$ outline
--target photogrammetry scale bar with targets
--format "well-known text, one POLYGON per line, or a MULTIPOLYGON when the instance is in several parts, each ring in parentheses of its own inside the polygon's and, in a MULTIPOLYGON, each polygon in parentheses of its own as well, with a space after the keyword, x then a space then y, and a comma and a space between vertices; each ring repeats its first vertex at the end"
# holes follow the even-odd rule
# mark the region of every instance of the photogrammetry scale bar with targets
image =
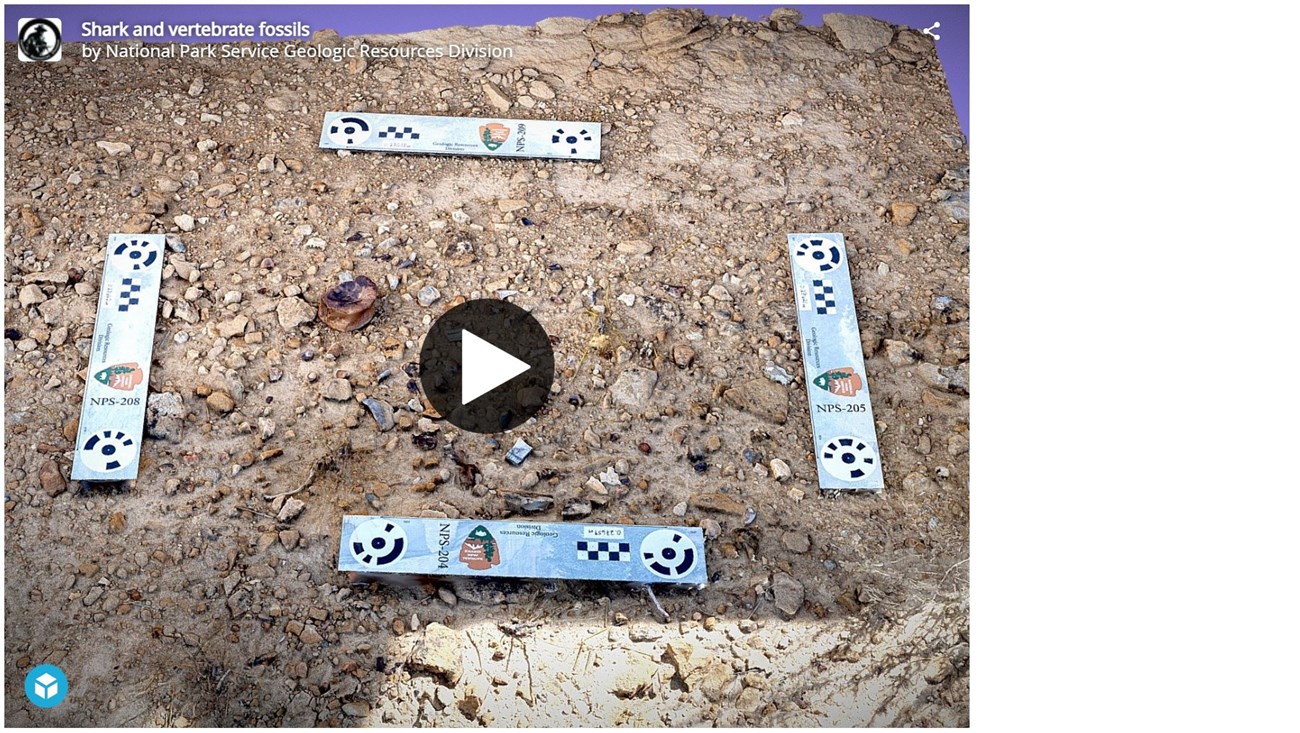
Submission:
POLYGON ((601 123, 589 121, 521 120, 341 112, 326 112, 319 143, 321 148, 360 151, 531 158, 550 158, 599 161, 601 151, 601 123))
POLYGON ((75 480, 109 481, 128 480, 137 478, 165 243, 163 234, 113 234, 109 236, 92 345, 86 372, 86 381, 71 478, 75 480))
POLYGON ((806 386, 810 408, 820 489, 881 490, 884 484, 858 326, 843 235, 837 233, 788 234, 788 243, 801 339, 806 386))
POLYGON ((702 532, 700 528, 566 523, 551 523, 347 515, 343 518, 338 569, 351 572, 538 579, 588 580, 660 584, 664 583, 702 585, 708 581, 702 532))

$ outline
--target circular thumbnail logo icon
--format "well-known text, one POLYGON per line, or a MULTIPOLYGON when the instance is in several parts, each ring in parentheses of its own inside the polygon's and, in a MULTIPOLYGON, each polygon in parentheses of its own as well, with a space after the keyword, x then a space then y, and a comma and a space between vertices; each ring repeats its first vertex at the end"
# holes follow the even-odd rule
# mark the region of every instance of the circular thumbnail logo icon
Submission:
POLYGON ((461 429, 479 433, 498 433, 518 427, 539 411, 549 396, 554 374, 553 354, 549 337, 539 323, 527 312, 515 305, 495 299, 480 299, 466 302, 451 309, 441 316, 428 331, 420 353, 420 381, 426 397, 444 418, 461 429))
POLYGON ((56 18, 24 18, 19 20, 17 41, 19 60, 26 62, 54 62, 61 59, 61 20, 56 18))
POLYGON ((53 708, 62 702, 68 693, 68 683, 65 673, 57 665, 43 664, 37 666, 28 673, 25 679, 25 690, 27 698, 35 705, 42 708, 53 708))

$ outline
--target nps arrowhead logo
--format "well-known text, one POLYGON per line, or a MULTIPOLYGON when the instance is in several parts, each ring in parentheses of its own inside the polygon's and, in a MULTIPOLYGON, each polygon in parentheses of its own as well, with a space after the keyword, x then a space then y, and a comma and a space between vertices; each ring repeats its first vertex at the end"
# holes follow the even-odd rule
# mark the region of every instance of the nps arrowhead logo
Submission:
POLYGON ((507 140, 510 134, 510 129, 502 124, 493 122, 479 127, 478 129, 481 142, 491 151, 494 151, 501 147, 507 140))
POLYGON ((124 391, 130 391, 143 382, 143 372, 137 363, 132 362, 109 366, 94 374, 95 380, 113 389, 124 391))
POLYGON ((843 367, 829 370, 814 379, 813 384, 820 388, 838 396, 847 397, 855 396, 863 386, 863 382, 861 376, 855 373, 852 367, 843 367))
POLYGON ((498 543, 488 530, 482 525, 477 525, 468 535, 462 545, 459 555, 459 560, 474 570, 487 570, 494 566, 500 565, 502 560, 498 543))

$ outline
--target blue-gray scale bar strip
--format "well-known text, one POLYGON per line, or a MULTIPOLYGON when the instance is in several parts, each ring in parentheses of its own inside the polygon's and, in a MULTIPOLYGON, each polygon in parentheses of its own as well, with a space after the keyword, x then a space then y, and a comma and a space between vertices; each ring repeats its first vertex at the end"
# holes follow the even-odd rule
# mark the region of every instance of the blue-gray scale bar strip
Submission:
POLYGON ((165 237, 161 234, 110 234, 108 242, 91 351, 86 370, 86 380, 71 478, 75 480, 113 481, 136 479, 138 473, 161 277, 165 252, 165 237))
POLYGON ((884 485, 881 464, 844 239, 841 233, 788 234, 788 243, 801 339, 806 389, 808 393, 819 485, 822 490, 881 490, 884 485))
POLYGON ((345 112, 326 112, 319 142, 321 148, 357 151, 526 158, 546 158, 599 161, 601 152, 601 123, 593 121, 523 120, 500 118, 477 118, 345 112))
POLYGON ((621 525, 346 515, 343 519, 337 569, 350 572, 537 579, 594 580, 656 584, 663 583, 702 585, 708 582, 703 534, 700 528, 621 525))

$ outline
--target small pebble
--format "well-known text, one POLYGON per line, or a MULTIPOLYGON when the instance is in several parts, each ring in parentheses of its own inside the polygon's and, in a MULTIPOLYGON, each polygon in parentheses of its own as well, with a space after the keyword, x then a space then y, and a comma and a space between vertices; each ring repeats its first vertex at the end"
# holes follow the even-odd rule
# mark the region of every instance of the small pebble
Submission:
POLYGON ((784 461, 778 458, 773 458, 769 465, 774 479, 778 481, 783 481, 792 477, 792 473, 790 466, 784 461))
POLYGON ((431 305, 440 298, 440 292, 434 287, 430 285, 421 289, 417 294, 418 302, 423 306, 427 307, 431 305))
POLYGON ((392 407, 385 402, 372 397, 369 397, 362 401, 362 405, 366 406, 377 423, 381 432, 387 432, 395 427, 395 421, 392 407))
POLYGON ((323 293, 318 301, 318 317, 330 327, 340 331, 350 331, 360 329, 370 322, 374 315, 376 302, 379 296, 378 288, 373 281, 363 275, 338 284, 323 293))
POLYGON ((794 378, 783 368, 777 365, 768 365, 763 370, 765 375, 770 379, 782 385, 790 385, 794 378))

